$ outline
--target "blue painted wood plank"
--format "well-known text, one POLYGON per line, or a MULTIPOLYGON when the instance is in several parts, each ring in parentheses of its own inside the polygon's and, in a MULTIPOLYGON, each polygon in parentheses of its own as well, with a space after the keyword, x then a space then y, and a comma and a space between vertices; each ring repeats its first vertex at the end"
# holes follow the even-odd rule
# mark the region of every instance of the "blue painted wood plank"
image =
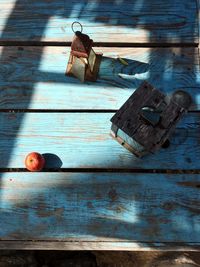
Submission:
POLYGON ((0 112, 0 154, 1 158, 0 167, 20 168, 24 168, 24 159, 27 154, 32 151, 37 151, 41 153, 51 153, 47 167, 52 168, 64 167, 62 168, 109 168, 113 169, 117 168, 136 169, 140 168, 145 169, 199 169, 200 147, 200 113, 190 113, 184 117, 178 126, 171 140, 171 144, 168 149, 164 149, 153 155, 149 155, 141 159, 137 158, 120 145, 109 135, 111 123, 110 120, 114 113, 8 113, 0 112))
MULTIPOLYGON (((128 246, 127 242, 132 242, 133 248, 143 249, 162 246, 166 248, 174 245, 167 242, 175 242, 177 247, 188 246, 192 243, 200 244, 200 223, 199 206, 200 196, 199 191, 200 175, 166 174, 149 174, 125 173, 121 174, 113 173, 1 173, 0 198, 0 243, 4 240, 23 241, 30 240, 35 241, 39 240, 48 241, 79 241, 77 249, 81 247, 81 241, 89 241, 114 242, 113 248, 118 242, 118 249, 128 246)), ((110 250, 113 246, 109 244, 110 250)))
POLYGON ((199 109, 200 105, 200 77, 198 56, 199 57, 197 48, 110 48, 94 48, 98 52, 103 52, 104 55, 100 69, 99 77, 96 83, 89 82, 83 83, 74 78, 64 76, 69 55, 70 49, 65 47, 1 47, 0 70, 0 108, 5 109, 90 109, 118 109, 130 96, 141 83, 146 80, 162 91, 169 94, 178 89, 182 89, 190 93, 193 98, 193 105, 191 109, 199 109), (125 58, 129 65, 128 66, 122 65, 118 59, 118 56, 125 58))
POLYGON ((198 42, 197 4, 195 0, 172 0, 164 1, 156 0, 148 1, 150 0, 136 1, 129 0, 115 1, 111 0, 105 1, 93 1, 81 0, 77 2, 76 0, 68 1, 56 0, 58 1, 38 0, 33 1, 17 0, 1 0, 0 5, 1 12, 0 21, 1 40, 8 41, 8 40, 21 41, 27 40, 58 41, 71 41, 72 37, 71 25, 73 21, 79 20, 84 26, 84 31, 92 37, 95 41, 102 42, 111 42, 150 43, 154 42, 161 43, 191 43, 198 42))

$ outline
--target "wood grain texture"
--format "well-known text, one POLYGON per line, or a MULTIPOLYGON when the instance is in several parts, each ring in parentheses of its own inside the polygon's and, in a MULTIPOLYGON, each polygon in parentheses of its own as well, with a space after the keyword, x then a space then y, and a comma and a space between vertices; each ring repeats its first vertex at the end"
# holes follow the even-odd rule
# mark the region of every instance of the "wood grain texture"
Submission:
POLYGON ((95 48, 96 51, 104 53, 97 82, 89 82, 81 83, 77 79, 64 76, 69 55, 70 49, 65 47, 1 47, 0 70, 0 108, 3 109, 101 109, 119 109, 141 83, 146 80, 160 90, 166 93, 171 93, 178 89, 182 89, 190 93, 193 98, 193 105, 191 109, 199 109, 200 105, 200 77, 198 55, 199 57, 197 48, 114 48, 95 48), (118 56, 125 59, 129 64, 127 67, 119 62, 118 56))
MULTIPOLYGON (((23 241, 39 241, 53 241, 78 242, 72 245, 72 249, 85 249, 86 247, 83 242, 95 241, 104 242, 104 249, 111 248, 111 243, 107 247, 106 242, 112 242, 115 249, 143 249, 158 248, 165 249, 175 247, 199 246, 200 242, 199 213, 199 206, 200 196, 199 191, 200 175, 140 174, 93 173, 1 173, 0 198, 0 241, 23 241)), ((94 242, 89 248, 95 248, 94 242)), ((70 242, 67 247, 70 248, 70 242)))
POLYGON ((144 242, 139 244, 139 245, 135 242, 113 241, 100 241, 102 242, 94 241, 34 241, 26 241, 22 240, 16 241, 11 240, 9 241, 4 241, 0 240, 0 250, 7 250, 9 249, 16 250, 64 250, 72 251, 83 250, 96 251, 94 250, 113 251, 153 251, 166 252, 170 251, 185 252, 198 252, 200 251, 199 247, 199 243, 195 243, 187 242, 187 244, 177 243, 162 243, 158 242, 152 243, 146 243, 144 242))
POLYGON ((50 155, 50 161, 46 167, 53 168, 58 168, 62 166, 64 168, 109 168, 113 169, 118 168, 135 169, 139 168, 146 169, 199 169, 200 148, 199 143, 200 113, 191 113, 185 116, 178 126, 171 140, 171 144, 168 149, 164 149, 153 155, 148 155, 143 159, 139 159, 134 156, 117 143, 109 134, 111 125, 110 120, 114 113, 6 113, 0 112, 0 156, 1 154, 0 168, 24 168, 24 159, 27 154, 32 151, 37 151, 41 153, 48 153, 52 154, 53 160, 50 155))
POLYGON ((57 0, 59 1, 37 0, 33 1, 19 0, 1 0, 0 5, 1 14, 0 19, 1 40, 7 41, 8 40, 20 41, 28 40, 57 41, 71 41, 73 33, 71 29, 72 22, 77 20, 83 24, 85 33, 89 34, 95 41, 102 42, 112 42, 149 43, 153 42, 160 43, 191 43, 198 42, 197 4, 195 0, 170 0, 166 1, 155 0, 151 1, 147 0, 140 1, 124 0, 119 1, 109 0, 105 1, 101 0, 96 1, 82 0, 78 2, 75 0, 69 1, 57 0))

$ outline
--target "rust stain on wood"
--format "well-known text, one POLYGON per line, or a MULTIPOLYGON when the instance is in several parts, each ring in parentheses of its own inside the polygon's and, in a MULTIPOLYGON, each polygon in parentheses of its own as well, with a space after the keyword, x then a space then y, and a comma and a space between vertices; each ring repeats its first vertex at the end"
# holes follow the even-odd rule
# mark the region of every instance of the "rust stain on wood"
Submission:
POLYGON ((15 113, 11 112, 13 113, 9 113, 8 118, 9 119, 16 119, 16 117, 17 117, 15 113))
POLYGON ((112 202, 114 202, 118 199, 118 195, 115 189, 111 189, 108 194, 108 195, 112 202))
POLYGON ((122 213, 126 211, 127 211, 127 207, 126 209, 123 205, 118 205, 118 206, 110 208, 112 210, 116 212, 117 213, 122 213))
POLYGON ((88 201, 87 203, 87 207, 90 209, 94 208, 93 204, 91 203, 93 202, 88 201))
POLYGON ((166 209, 164 210, 170 211, 174 209, 175 207, 174 203, 171 203, 168 202, 164 203, 162 207, 164 208, 162 209, 166 209))
POLYGON ((152 215, 150 215, 146 218, 149 225, 150 226, 142 230, 142 232, 144 236, 148 236, 154 238, 160 236, 161 232, 160 216, 156 216, 156 215, 152 213, 152 215))
POLYGON ((56 208, 52 210, 38 210, 37 214, 38 214, 39 217, 47 217, 54 216, 58 217, 57 216, 59 217, 63 215, 64 210, 63 206, 62 208, 56 208))

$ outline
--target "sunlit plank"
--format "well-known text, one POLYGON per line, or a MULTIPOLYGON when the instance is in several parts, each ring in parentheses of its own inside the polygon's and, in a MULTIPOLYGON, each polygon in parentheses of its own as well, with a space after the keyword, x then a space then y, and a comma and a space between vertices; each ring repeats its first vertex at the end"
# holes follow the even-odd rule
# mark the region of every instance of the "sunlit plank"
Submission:
POLYGON ((1 127, 0 134, 0 153, 1 157, 0 166, 2 168, 10 167, 11 168, 24 168, 24 160, 26 155, 32 151, 37 151, 41 153, 48 153, 52 154, 53 158, 47 167, 52 168, 109 168, 114 169, 118 168, 135 169, 141 168, 146 169, 199 169, 200 148, 199 135, 200 113, 191 113, 184 117, 170 140, 171 146, 167 149, 162 149, 157 153, 147 156, 143 159, 138 159, 120 145, 109 135, 111 126, 110 119, 114 113, 77 113, 0 113, 0 123, 1 127))
POLYGON ((142 82, 146 80, 162 91, 169 94, 180 88, 190 93, 193 98, 193 105, 191 109, 199 109, 200 105, 200 77, 198 57, 198 50, 194 48, 95 48, 95 50, 104 54, 100 68, 99 77, 96 82, 88 82, 82 83, 72 77, 65 76, 65 72, 70 50, 69 48, 63 47, 3 47, 0 62, 0 84, 1 88, 0 93, 0 108, 41 109, 118 109, 129 97, 142 82), (128 66, 122 65, 118 59, 118 55, 128 62, 128 66))
POLYGON ((198 33, 197 8, 195 0, 171 0, 165 1, 155 0, 151 1, 147 0, 140 1, 125 0, 121 1, 117 0, 110 0, 106 1, 96 0, 97 1, 81 0, 78 3, 76 0, 68 1, 64 1, 60 0, 56 1, 40 0, 31 1, 19 0, 1 0, 0 5, 1 14, 0 19, 1 40, 8 41, 8 40, 21 41, 31 40, 54 41, 71 41, 73 33, 71 29, 72 22, 78 20, 84 25, 84 31, 92 37, 96 42, 119 42, 142 43, 193 43, 198 42, 198 33))

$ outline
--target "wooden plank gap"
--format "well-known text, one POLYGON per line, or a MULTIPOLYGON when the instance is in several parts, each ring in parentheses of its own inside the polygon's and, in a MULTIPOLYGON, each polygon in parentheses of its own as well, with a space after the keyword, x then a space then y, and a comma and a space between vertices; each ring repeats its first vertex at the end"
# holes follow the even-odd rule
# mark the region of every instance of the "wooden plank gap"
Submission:
MULTIPOLYGON (((0 112, 7 113, 41 113, 112 113, 117 111, 117 109, 11 109, 0 109, 0 112)), ((195 110, 194 112, 196 112, 195 110)))
MULTIPOLYGON (((198 47, 199 42, 183 43, 185 42, 179 43, 152 43, 154 42, 148 43, 136 43, 122 42, 124 43, 116 42, 94 42, 93 45, 95 47, 122 47, 129 48, 134 47, 147 48, 158 47, 156 48, 169 47, 175 47, 173 48, 180 47, 198 47)), ((43 46, 58 46, 60 47, 65 46, 63 47, 71 46, 71 42, 57 42, 47 41, 0 41, 0 46, 43 46)))
MULTIPOLYGON (((165 174, 200 174, 200 169, 180 169, 153 169, 139 169, 135 168, 131 169, 121 168, 45 168, 41 171, 44 172, 52 172, 50 173, 59 172, 67 173, 70 172, 75 173, 79 172, 88 173, 146 173, 165 174)), ((0 168, 0 172, 30 172, 25 168, 0 168)))
MULTIPOLYGON (((3 113, 113 113, 117 112, 118 109, 11 109, 0 109, 0 112, 3 113)), ((188 113, 200 113, 200 110, 189 110, 188 113)))

